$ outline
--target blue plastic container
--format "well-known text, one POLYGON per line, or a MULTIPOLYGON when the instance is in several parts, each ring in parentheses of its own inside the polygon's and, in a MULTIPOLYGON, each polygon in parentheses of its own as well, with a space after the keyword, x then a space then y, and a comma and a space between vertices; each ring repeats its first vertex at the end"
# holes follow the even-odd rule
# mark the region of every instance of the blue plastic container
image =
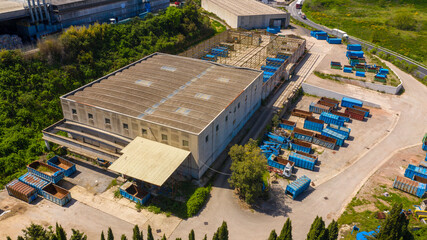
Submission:
POLYGON ((366 77, 366 76, 365 72, 357 71, 356 72, 356 76, 362 77, 366 77))
POLYGON ((349 138, 351 130, 350 128, 347 128, 343 126, 339 126, 334 124, 327 124, 329 125, 325 128, 327 128, 344 136, 345 136, 346 141, 349 138))
POLYGON ((63 170, 65 176, 69 177, 70 176, 76 171, 76 165, 67 160, 63 158, 58 156, 54 156, 54 157, 50 159, 47 161, 48 165, 55 167, 59 169, 63 170))
POLYGON ((268 66, 264 65, 262 67, 261 65, 261 70, 274 73, 275 72, 277 71, 279 67, 272 66, 268 66))
POLYGON ((362 50, 362 46, 359 44, 348 44, 347 46, 347 50, 356 51, 360 51, 362 50))
POLYGON ((408 178, 413 179, 414 175, 421 176, 419 177, 427 178, 427 168, 425 168, 417 166, 411 164, 410 163, 405 171, 404 176, 408 178))
POLYGON ((137 187, 133 184, 131 182, 127 182, 121 186, 120 189, 120 194, 124 197, 134 202, 138 203, 142 205, 146 203, 151 196, 151 193, 143 190, 137 187))
POLYGON ((289 160, 295 163, 295 166, 311 170, 313 170, 317 160, 314 159, 304 155, 296 153, 297 152, 291 152, 289 156, 289 160))
POLYGON ((343 107, 347 107, 354 108, 352 107, 357 106, 362 107, 363 106, 363 102, 359 100, 354 99, 346 97, 343 97, 341 102, 341 106, 343 107))
POLYGON ((328 38, 327 41, 329 44, 340 44, 342 43, 342 39, 340 38, 328 38))
POLYGON ((322 112, 319 118, 320 120, 325 121, 323 122, 327 124, 331 124, 331 123, 339 126, 343 126, 344 125, 344 121, 342 121, 339 117, 339 116, 329 113, 325 112, 322 112))
POLYGON ((418 182, 408 179, 398 176, 394 179, 393 188, 395 188, 411 194, 421 198, 425 195, 426 191, 426 184, 418 182))
POLYGON ((294 199, 308 188, 311 182, 311 178, 310 180, 307 176, 304 175, 302 176, 293 182, 287 185, 285 192, 285 193, 289 195, 294 199))
POLYGON ((30 163, 27 167, 28 172, 29 172, 37 176, 50 182, 57 183, 65 177, 63 170, 57 168, 41 162, 37 161, 30 163), (36 170, 40 167, 42 167, 49 170, 48 172, 43 172, 36 170))
POLYGON ((71 193, 67 190, 56 185, 52 183, 47 184, 42 190, 42 194, 44 198, 57 204, 61 206, 63 206, 68 203, 71 199, 71 193))
POLYGON ((306 118, 304 122, 304 128, 307 129, 320 132, 323 130, 324 126, 324 124, 322 120, 318 120, 313 118, 306 118))
POLYGON ((337 140, 336 143, 337 145, 342 146, 344 144, 344 140, 347 138, 345 136, 336 132, 331 130, 327 128, 322 131, 322 135, 333 138, 337 140))
POLYGON ((43 195, 42 190, 45 186, 49 184, 49 182, 34 175, 28 172, 27 173, 20 177, 19 176, 19 181, 20 181, 36 189, 38 194, 41 195, 43 195))

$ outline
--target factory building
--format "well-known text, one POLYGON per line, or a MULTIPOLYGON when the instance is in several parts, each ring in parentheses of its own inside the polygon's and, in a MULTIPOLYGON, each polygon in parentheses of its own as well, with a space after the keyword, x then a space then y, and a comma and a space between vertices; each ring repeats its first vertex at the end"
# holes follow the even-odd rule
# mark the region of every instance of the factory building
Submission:
POLYGON ((0 34, 5 33, 9 34, 12 33, 17 34, 21 37, 26 38, 38 38, 43 35, 55 32, 72 26, 92 24, 96 22, 102 23, 114 21, 115 22, 125 19, 137 16, 145 16, 146 12, 156 11, 167 8, 170 4, 169 0, 36 0, 0 0, 0 34))
POLYGON ((254 0, 202 0, 202 8, 210 12, 212 12, 222 19, 233 28, 256 29, 264 29, 268 27, 274 27, 287 28, 290 20, 290 14, 254 0))
POLYGON ((58 144, 75 153, 94 159, 99 158, 112 162, 110 169, 139 180, 160 186, 173 174, 180 174, 199 179, 212 164, 259 107, 261 102, 261 94, 263 82, 262 71, 225 65, 197 59, 159 53, 155 53, 65 95, 60 98, 64 119, 43 130, 43 138, 49 147, 49 141, 58 144))

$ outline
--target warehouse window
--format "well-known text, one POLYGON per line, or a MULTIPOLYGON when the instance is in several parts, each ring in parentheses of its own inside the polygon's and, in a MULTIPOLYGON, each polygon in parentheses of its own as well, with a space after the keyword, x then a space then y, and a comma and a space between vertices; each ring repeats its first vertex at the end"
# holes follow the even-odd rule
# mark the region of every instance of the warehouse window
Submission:
POLYGON ((240 108, 240 101, 238 104, 238 108, 240 108))
POLYGON ((228 114, 225 118, 225 121, 228 121, 228 114))
POLYGON ((209 140, 209 136, 208 134, 205 138, 205 142, 208 142, 209 140))
POLYGON ((142 128, 142 133, 143 135, 147 135, 148 132, 147 129, 142 128))
POLYGON ((105 124, 110 124, 111 122, 109 118, 105 118, 105 124))
POLYGON ((247 94, 245 97, 245 103, 247 100, 247 94))
POLYGON ((189 146, 189 144, 188 140, 182 140, 182 144, 184 147, 189 146))
POLYGON ((88 113, 88 117, 89 119, 93 119, 93 115, 90 113, 88 113))
POLYGON ((128 129, 128 124, 127 123, 123 123, 123 127, 124 129, 128 129))
POLYGON ((234 114, 236 111, 236 107, 234 107, 234 114))
POLYGON ((219 129, 219 125, 217 123, 216 127, 216 131, 220 130, 219 129))
POLYGON ((77 114, 77 113, 76 109, 72 109, 72 114, 77 114))
POLYGON ((165 134, 161 134, 162 140, 167 141, 168 140, 168 136, 165 134))

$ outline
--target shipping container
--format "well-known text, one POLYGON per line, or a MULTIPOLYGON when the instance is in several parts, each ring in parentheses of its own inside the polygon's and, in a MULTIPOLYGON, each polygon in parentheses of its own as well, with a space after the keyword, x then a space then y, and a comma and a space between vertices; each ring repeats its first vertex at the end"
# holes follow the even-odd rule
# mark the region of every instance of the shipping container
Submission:
POLYGON ((285 166, 285 165, 282 164, 270 159, 267 160, 268 165, 274 168, 281 169, 279 170, 284 170, 285 166))
POLYGON ((34 188, 16 179, 6 185, 6 189, 9 195, 17 198, 28 203, 30 203, 37 198, 37 190, 34 188))
POLYGON ((328 43, 331 44, 340 44, 342 43, 342 39, 340 38, 332 38, 328 37, 327 40, 328 43))
POLYGON ((422 183, 427 184, 427 178, 425 178, 420 176, 414 175, 412 180, 422 183))
POLYGON ((347 50, 356 51, 360 51, 362 50, 362 46, 359 44, 348 44, 347 46, 347 50))
POLYGON ((350 122, 350 115, 348 114, 333 110, 330 113, 339 117, 340 120, 346 122, 350 122))
POLYGON ((341 106, 344 107, 348 107, 353 108, 355 106, 363 107, 363 102, 359 100, 346 97, 343 97, 341 101, 341 106))
POLYGON ((328 107, 332 110, 336 108, 337 108, 336 104, 321 100, 320 100, 316 103, 327 107, 328 107))
POLYGON ((385 83, 387 81, 386 79, 386 75, 376 74, 374 78, 375 81, 377 81, 385 83))
POLYGON ((202 60, 205 60, 215 62, 217 61, 217 56, 209 54, 205 54, 207 55, 201 57, 202 60))
POLYGON ((338 108, 340 103, 339 101, 334 99, 325 97, 321 97, 320 101, 321 100, 322 101, 331 103, 335 105, 334 109, 335 108, 338 108))
POLYGON ((344 125, 344 121, 340 119, 340 117, 336 115, 330 113, 324 112, 322 112, 319 118, 321 120, 325 122, 323 123, 329 124, 331 123, 339 126, 343 126, 344 125))
POLYGON ((325 105, 317 104, 312 102, 309 107, 309 111, 312 112, 320 114, 320 113, 325 112, 329 112, 331 111, 331 107, 323 106, 325 105))
POLYGON ((405 171, 404 176, 408 178, 413 179, 414 175, 419 176, 425 178, 427 178, 427 168, 416 166, 411 164, 410 163, 405 171))
POLYGON ((64 174, 63 170, 51 166, 45 163, 39 161, 35 161, 27 165, 28 172, 32 173, 33 174, 50 182, 57 183, 64 178, 64 174))
POLYGON ((45 186, 49 184, 49 182, 32 174, 28 172, 23 175, 24 176, 19 177, 19 181, 20 181, 27 184, 36 189, 39 195, 42 195, 42 190, 45 186))
POLYGON ((308 153, 312 152, 311 151, 312 144, 301 140, 296 139, 295 138, 291 144, 291 148, 294 150, 303 152, 308 153))
POLYGON ((361 107, 355 106, 352 108, 365 112, 365 116, 364 114, 365 117, 369 117, 370 111, 369 109, 361 107))
POLYGON ((279 67, 271 66, 262 65, 261 68, 261 70, 274 73, 275 72, 277 71, 279 67))
POLYGON ((356 70, 356 76, 362 77, 366 77, 366 76, 365 72, 360 71, 361 70, 355 69, 358 70, 357 72, 356 70))
POLYGON ((373 73, 377 73, 378 69, 375 67, 367 67, 367 71, 373 73))
POLYGON ((327 40, 328 36, 327 34, 316 34, 315 37, 317 40, 327 40))
POLYGON ((420 183, 403 177, 397 176, 394 181, 393 186, 393 188, 395 188, 411 194, 421 198, 423 197, 426 191, 426 184, 420 183))
POLYGON ((362 51, 347 51, 346 53, 346 57, 349 57, 354 56, 360 58, 364 58, 364 52, 362 51))
POLYGON ((211 54, 217 56, 224 57, 228 57, 228 50, 223 49, 219 48, 212 48, 211 50, 211 54))
POLYGON ((275 160, 274 158, 273 160, 285 166, 288 164, 289 164, 292 169, 295 164, 294 162, 281 158, 283 157, 276 156, 275 160))
POLYGON ((315 31, 311 31, 310 34, 313 38, 314 37, 318 34, 328 34, 326 32, 319 30, 313 30, 315 31))
POLYGON ((328 124, 327 128, 331 130, 341 134, 342 135, 344 135, 346 140, 349 138, 351 130, 350 128, 347 128, 343 126, 339 126, 334 124, 328 124))
POLYGON ((120 189, 120 194, 124 197, 134 202, 138 203, 142 205, 146 203, 151 196, 151 193, 142 189, 136 185, 131 182, 127 182, 121 186, 120 189))
POLYGON ((303 152, 299 151, 295 151, 296 153, 307 157, 312 158, 315 162, 316 163, 317 163, 318 157, 316 155, 310 154, 303 152))
POLYGON ((289 195, 294 199, 303 192, 307 189, 309 188, 311 181, 307 176, 304 175, 302 176, 293 182, 287 185, 285 192, 288 196, 289 195))
POLYGON ((384 74, 386 75, 387 74, 389 74, 389 70, 387 69, 382 68, 378 70, 380 71, 377 73, 385 75, 384 74))
POLYGON ((316 133, 309 131, 298 128, 295 128, 292 134, 293 138, 300 139, 298 140, 303 140, 307 142, 312 142, 314 134, 316 133))
POLYGON ((352 108, 346 108, 345 113, 346 113, 350 115, 350 118, 358 120, 363 121, 365 117, 365 112, 352 108))
POLYGON ((350 73, 354 72, 352 70, 352 68, 346 67, 345 68, 344 66, 343 72, 350 73))
POLYGON ((423 146, 422 144, 422 149, 425 151, 427 151, 427 135, 426 133, 422 141, 423 146))
POLYGON ((313 143, 326 148, 333 149, 331 150, 335 149, 337 140, 333 138, 321 135, 322 134, 315 134, 313 138, 313 143))
POLYGON ((309 116, 310 117, 314 116, 313 115, 313 113, 312 112, 308 112, 303 110, 297 109, 293 109, 291 113, 292 116, 296 116, 298 117, 305 118, 309 116))
POLYGON ((54 157, 50 159, 47 161, 48 165, 55 167, 64 171, 64 175, 68 177, 72 175, 76 170, 76 165, 65 159, 59 156, 54 156, 54 157))
POLYGON ((295 163, 295 166, 300 167, 305 169, 314 170, 314 167, 317 161, 317 159, 314 159, 310 157, 304 156, 306 155, 299 154, 295 152, 291 152, 289 156, 289 160, 295 163))
POLYGON ((284 129, 293 131, 296 126, 296 123, 294 122, 283 119, 281 119, 281 124, 280 122, 279 127, 280 127, 284 129))
POLYGON ((68 203, 71 199, 71 193, 67 190, 52 183, 47 184, 42 190, 44 198, 57 204, 61 206, 63 206, 68 203))
POLYGON ((324 126, 324 122, 321 120, 317 119, 313 117, 307 117, 304 121, 304 128, 307 129, 320 132, 323 130, 324 126))
POLYGON ((337 69, 341 70, 342 68, 342 66, 340 62, 337 62, 331 61, 331 65, 330 63, 331 68, 336 69, 337 69))
POLYGON ((333 138, 337 140, 336 143, 337 145, 342 146, 344 144, 344 140, 347 138, 345 136, 341 134, 331 130, 332 129, 327 128, 323 130, 321 134, 325 136, 333 138))

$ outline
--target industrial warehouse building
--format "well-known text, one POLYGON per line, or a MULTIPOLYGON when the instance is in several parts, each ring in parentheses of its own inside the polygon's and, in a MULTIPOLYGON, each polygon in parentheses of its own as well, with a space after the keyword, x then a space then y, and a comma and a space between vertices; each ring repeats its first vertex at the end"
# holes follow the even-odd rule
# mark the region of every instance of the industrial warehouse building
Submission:
POLYGON ((254 0, 202 0, 202 8, 210 12, 212 12, 222 19, 233 28, 256 29, 264 29, 268 27, 276 27, 287 28, 290 20, 290 14, 254 0))
POLYGON ((68 148, 72 152, 95 159, 99 158, 113 162, 110 169, 128 176, 156 185, 160 186, 174 173, 200 178, 259 107, 261 102, 261 93, 263 82, 262 71, 225 65, 197 59, 159 53, 155 53, 65 95, 60 98, 63 111, 64 119, 43 130, 43 138, 49 147, 49 141, 68 148), (67 137, 57 132, 67 132, 67 137))

